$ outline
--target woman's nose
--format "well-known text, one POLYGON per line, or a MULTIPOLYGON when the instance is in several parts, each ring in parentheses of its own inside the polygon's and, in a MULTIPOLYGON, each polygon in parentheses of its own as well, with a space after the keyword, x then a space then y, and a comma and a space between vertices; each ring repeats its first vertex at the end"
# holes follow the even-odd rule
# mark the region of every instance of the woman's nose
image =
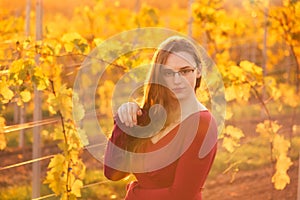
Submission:
POLYGON ((179 73, 175 73, 173 78, 173 82, 176 84, 181 83, 182 79, 181 81, 182 78, 180 74, 179 73))

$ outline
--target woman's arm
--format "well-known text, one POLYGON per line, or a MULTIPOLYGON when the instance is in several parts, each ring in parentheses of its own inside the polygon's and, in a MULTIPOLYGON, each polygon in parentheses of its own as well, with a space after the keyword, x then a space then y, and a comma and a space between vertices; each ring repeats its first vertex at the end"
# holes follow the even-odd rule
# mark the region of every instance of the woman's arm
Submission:
POLYGON ((117 154, 119 153, 114 152, 115 147, 112 146, 115 145, 120 148, 125 150, 126 143, 128 139, 128 135, 121 130, 117 124, 115 118, 114 123, 114 127, 112 132, 112 136, 110 138, 106 150, 104 158, 104 175, 109 179, 115 181, 117 181, 128 176, 131 173, 121 171, 117 169, 111 168, 108 163, 118 162, 122 162, 123 161, 121 160, 125 158, 117 154))
POLYGON ((117 114, 114 118, 114 127, 106 149, 104 160, 104 174, 109 180, 117 181, 129 175, 131 173, 122 171, 112 168, 108 163, 115 163, 112 165, 117 166, 116 162, 117 163, 121 163, 126 164, 126 159, 123 154, 120 156, 120 152, 116 150, 116 146, 124 151, 128 151, 128 145, 130 141, 136 138, 126 133, 131 133, 134 129, 133 127, 137 125, 138 121, 143 121, 142 122, 146 121, 147 117, 147 112, 143 111, 139 108, 138 104, 134 102, 123 103, 119 108, 117 114))

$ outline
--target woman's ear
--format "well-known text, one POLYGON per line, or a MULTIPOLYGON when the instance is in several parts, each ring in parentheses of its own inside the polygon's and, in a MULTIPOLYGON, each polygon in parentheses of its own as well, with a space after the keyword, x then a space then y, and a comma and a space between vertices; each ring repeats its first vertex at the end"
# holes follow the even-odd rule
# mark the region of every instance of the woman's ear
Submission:
POLYGON ((197 76, 195 77, 200 78, 202 74, 201 73, 200 69, 198 67, 197 70, 197 76))

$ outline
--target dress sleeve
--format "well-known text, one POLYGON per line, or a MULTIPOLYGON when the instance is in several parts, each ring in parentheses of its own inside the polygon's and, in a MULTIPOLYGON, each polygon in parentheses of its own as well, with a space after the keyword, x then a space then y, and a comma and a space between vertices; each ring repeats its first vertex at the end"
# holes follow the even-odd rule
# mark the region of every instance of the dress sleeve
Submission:
MULTIPOLYGON (((112 134, 107 145, 104 157, 104 174, 109 180, 117 181, 131 174, 128 172, 121 171, 117 169, 111 167, 109 163, 113 163, 114 166, 120 165, 122 169, 126 168, 127 170, 131 169, 123 165, 129 164, 126 161, 126 155, 117 150, 116 151, 116 146, 123 150, 123 152, 131 151, 132 147, 130 146, 130 142, 137 139, 137 137, 132 136, 132 133, 139 133, 137 128, 128 127, 120 121, 120 119, 117 114, 114 118, 114 125, 113 129, 112 134)), ((142 126, 147 125, 149 122, 148 112, 146 110, 142 110, 142 115, 138 117, 138 124, 142 126)))
POLYGON ((110 167, 108 163, 117 162, 122 162, 123 157, 114 151, 115 147, 114 149, 113 144, 122 149, 126 149, 127 139, 128 141, 128 135, 122 131, 118 125, 117 121, 119 120, 117 116, 114 119, 114 127, 105 152, 104 159, 104 175, 109 179, 115 181, 117 181, 129 175, 131 173, 121 171, 117 169, 110 167))
MULTIPOLYGON (((205 157, 199 159, 199 151, 204 139, 206 134, 211 134, 210 138, 211 137, 217 138, 217 130, 216 125, 214 120, 208 120, 207 125, 201 126, 199 127, 197 135, 195 139, 191 145, 178 161, 173 185, 167 188, 151 189, 147 189, 139 187, 139 184, 135 183, 129 186, 126 198, 126 200, 141 200, 139 199, 148 200, 152 199, 165 200, 171 200, 194 199, 199 196, 199 192, 202 188, 213 163, 215 157, 217 146, 216 139, 213 147, 205 157)), ((201 123, 203 125, 203 119, 201 123)))

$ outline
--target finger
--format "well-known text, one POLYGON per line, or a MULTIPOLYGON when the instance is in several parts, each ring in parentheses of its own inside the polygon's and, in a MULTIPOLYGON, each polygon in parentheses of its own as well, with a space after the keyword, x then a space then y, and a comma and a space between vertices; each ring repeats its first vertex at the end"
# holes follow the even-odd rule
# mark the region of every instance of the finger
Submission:
POLYGON ((132 114, 132 118, 134 125, 137 125, 137 114, 136 107, 134 107, 133 110, 132 114))
POLYGON ((130 127, 133 127, 134 122, 133 117, 134 119, 133 105, 131 103, 127 103, 127 119, 130 127))
POLYGON ((125 123, 126 126, 129 126, 128 120, 127 117, 128 117, 127 110, 127 106, 124 104, 120 106, 118 110, 119 117, 121 122, 124 123, 125 123))
POLYGON ((133 117, 132 121, 133 119, 133 125, 137 125, 137 115, 135 113, 132 117, 133 117))
POLYGON ((138 121, 137 119, 137 116, 141 116, 142 114, 142 110, 138 107, 140 106, 136 105, 135 110, 133 117, 133 119, 136 126, 138 121))
POLYGON ((137 115, 140 116, 142 115, 142 110, 139 108, 138 112, 137 110, 137 115))
POLYGON ((121 105, 118 109, 117 113, 119 118, 122 124, 123 122, 124 124, 124 121, 122 113, 122 107, 121 105))
POLYGON ((130 120, 128 112, 128 105, 126 104, 125 103, 122 109, 122 115, 124 122, 127 127, 130 126, 130 120))

